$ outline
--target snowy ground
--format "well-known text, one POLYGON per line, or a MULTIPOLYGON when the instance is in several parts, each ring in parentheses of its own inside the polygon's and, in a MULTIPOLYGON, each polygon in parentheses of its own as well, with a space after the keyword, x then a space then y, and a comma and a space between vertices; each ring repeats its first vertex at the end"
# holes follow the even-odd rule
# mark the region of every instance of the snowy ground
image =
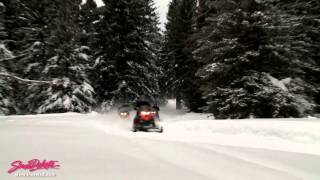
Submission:
POLYGON ((161 109, 160 115, 163 120, 164 133, 136 133, 130 132, 131 121, 122 120, 114 113, 101 115, 96 113, 82 115, 73 113, 48 115, 0 117, 0 180, 23 179, 43 179, 39 177, 16 177, 16 173, 25 173, 21 170, 11 174, 7 173, 11 162, 18 160, 25 162, 33 158, 52 160, 58 160, 61 166, 59 170, 39 171, 56 173, 56 177, 48 177, 44 179, 71 180, 162 180, 174 180, 178 179, 187 180, 293 180, 301 179, 308 180, 320 180, 320 119, 277 119, 265 120, 261 119, 241 120, 212 120, 206 115, 176 112, 171 102, 168 107, 161 109))

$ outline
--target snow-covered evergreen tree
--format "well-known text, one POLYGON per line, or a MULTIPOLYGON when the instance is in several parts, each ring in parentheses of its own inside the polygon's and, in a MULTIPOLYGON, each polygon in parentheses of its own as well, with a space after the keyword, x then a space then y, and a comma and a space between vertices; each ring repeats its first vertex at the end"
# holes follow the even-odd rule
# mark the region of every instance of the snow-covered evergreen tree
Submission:
POLYGON ((0 3, 0 39, 2 40, 6 38, 7 34, 5 30, 4 21, 4 14, 6 10, 6 9, 5 5, 1 2, 0 3))
MULTIPOLYGON (((173 50, 176 43, 178 37, 177 37, 175 32, 177 31, 178 21, 178 16, 179 2, 178 0, 174 0, 170 2, 167 17, 168 22, 166 24, 166 28, 165 35, 163 39, 162 46, 161 67, 163 68, 164 76, 161 80, 163 83, 163 90, 167 96, 171 98, 176 96, 175 90, 178 83, 176 83, 176 79, 174 71, 175 61, 175 54, 173 50)), ((178 100, 178 103, 180 103, 180 100, 178 100)))
MULTIPOLYGON (((12 85, 13 82, 9 79, 4 77, 0 77, 0 114, 6 114, 4 115, 14 114, 18 112, 18 110, 14 97, 14 90, 12 85)), ((5 27, 4 16, 5 10, 6 12, 6 7, 4 3, 0 2, 0 73, 3 74, 8 74, 6 67, 7 63, 3 61, 8 61, 13 58, 14 58, 14 54, 7 48, 5 42, 7 39, 7 30, 5 27)))
POLYGON ((202 65, 197 74, 202 78, 202 93, 208 104, 205 110, 212 113, 219 118, 246 118, 251 115, 257 117, 298 117, 314 113, 317 105, 315 97, 319 89, 318 79, 319 65, 316 61, 317 57, 314 50, 319 41, 314 38, 314 33, 319 32, 319 26, 316 26, 314 19, 319 17, 318 13, 303 17, 299 14, 289 13, 295 9, 305 8, 309 3, 313 4, 313 10, 307 12, 319 12, 314 10, 320 6, 314 1, 298 1, 292 2, 286 1, 267 3, 270 1, 244 1, 215 1, 206 3, 207 12, 201 15, 205 16, 205 21, 194 37, 197 41, 194 56, 202 65))
MULTIPOLYGON (((24 0, 10 1, 4 0, 3 3, 6 7, 6 11, 4 14, 4 26, 6 27, 5 32, 6 35, 3 41, 6 46, 14 55, 13 57, 7 60, 3 61, 2 65, 6 66, 9 74, 13 74, 21 78, 34 79, 38 80, 42 79, 41 74, 41 70, 44 66, 44 60, 46 59, 45 38, 49 34, 47 25, 51 23, 49 19, 48 20, 50 5, 48 1, 43 1, 40 3, 35 0, 28 1, 24 0)), ((10 81, 15 81, 11 84, 13 85, 12 90, 16 104, 22 111, 22 113, 28 113, 33 110, 26 108, 29 104, 36 103, 34 99, 30 100, 24 98, 32 93, 26 89, 28 89, 27 84, 20 81, 16 81, 11 78, 10 81)))
POLYGON ((163 58, 163 66, 166 67, 166 72, 167 76, 165 78, 167 81, 167 88, 169 89, 169 93, 174 94, 177 100, 177 109, 181 108, 182 101, 190 110, 194 111, 198 111, 203 104, 199 91, 199 87, 197 78, 195 77, 195 73, 198 67, 197 63, 193 59, 192 54, 192 50, 190 44, 193 44, 190 38, 193 31, 193 19, 196 8, 196 0, 174 0, 169 4, 168 18, 168 22, 166 25, 165 39, 163 51, 167 54, 163 58))
POLYGON ((319 37, 320 33, 320 28, 319 24, 320 16, 320 2, 315 0, 300 0, 296 1, 281 1, 274 3, 265 2, 262 4, 273 9, 264 14, 271 19, 263 25, 270 39, 268 41, 268 45, 264 47, 264 54, 268 54, 267 63, 263 63, 265 67, 269 69, 273 76, 279 79, 289 78, 292 80, 287 83, 289 92, 294 95, 297 102, 300 113, 305 116, 320 112, 319 100, 320 88, 320 78, 319 48, 320 41, 319 37), (277 66, 270 66, 270 64, 277 64, 277 66))
POLYGON ((24 78, 50 81, 55 80, 60 83, 51 84, 47 83, 40 85, 36 83, 29 86, 23 83, 15 83, 15 98, 18 105, 22 107, 24 113, 28 113, 35 112, 39 113, 52 112, 62 112, 71 111, 82 112, 89 111, 94 101, 93 96, 93 90, 86 79, 87 59, 77 42, 77 38, 79 30, 77 24, 80 1, 59 2, 57 1, 18 0, 16 1, 4 1, 7 10, 5 16, 6 20, 5 24, 8 28, 6 29, 8 46, 15 54, 14 61, 7 63, 11 71, 24 78))
POLYGON ((80 30, 77 22, 79 15, 79 6, 81 1, 75 0, 70 1, 57 2, 56 5, 59 10, 54 20, 54 24, 56 28, 51 28, 51 35, 48 40, 50 48, 55 50, 49 53, 51 57, 46 60, 46 64, 42 72, 44 77, 50 79, 55 79, 57 82, 51 86, 44 88, 42 87, 41 93, 36 97, 32 95, 33 98, 39 98, 37 113, 58 112, 66 112, 70 111, 75 112, 86 112, 91 111, 91 107, 95 103, 94 94, 94 90, 91 85, 87 76, 87 70, 89 62, 85 53, 87 48, 78 46, 77 36, 80 30))
POLYGON ((121 1, 113 0, 104 1, 106 6, 101 9, 101 18, 96 24, 98 44, 97 46, 96 57, 99 63, 96 67, 97 76, 95 84, 95 89, 97 89, 98 97, 99 101, 103 104, 107 104, 113 106, 118 103, 127 103, 136 99, 143 94, 158 99, 160 91, 157 76, 160 72, 156 66, 157 54, 156 42, 157 38, 157 18, 151 0, 141 0, 133 1, 127 0, 121 1))
MULTIPOLYGON (((13 86, 12 86, 14 82, 10 81, 10 79, 6 78, 2 76, 1 78, 0 76, 0 115, 4 114, 6 115, 18 113, 18 108, 15 101, 14 96, 14 90, 13 86)), ((1 64, 1 60, 10 59, 10 58, 14 58, 13 53, 6 48, 5 45, 0 43, 0 62, 1 64)), ((7 70, 2 66, 0 64, 0 73, 3 74, 8 74, 7 70)))
POLYGON ((79 24, 81 29, 79 30, 81 31, 80 36, 80 42, 82 46, 88 46, 88 47, 92 46, 95 40, 95 34, 96 32, 94 28, 94 24, 99 21, 99 16, 98 9, 97 5, 94 0, 87 0, 86 3, 81 5, 79 17, 79 24))

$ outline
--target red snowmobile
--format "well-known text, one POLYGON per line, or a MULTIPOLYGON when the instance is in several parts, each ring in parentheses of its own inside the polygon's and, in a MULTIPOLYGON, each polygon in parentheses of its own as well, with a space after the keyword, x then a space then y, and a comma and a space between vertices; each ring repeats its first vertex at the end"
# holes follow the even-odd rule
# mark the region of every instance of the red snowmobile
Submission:
POLYGON ((148 105, 144 105, 142 106, 134 108, 137 110, 137 114, 134 120, 133 127, 133 132, 141 131, 148 132, 157 132, 161 133, 163 132, 163 128, 160 124, 160 122, 158 114, 159 108, 152 107, 148 105))

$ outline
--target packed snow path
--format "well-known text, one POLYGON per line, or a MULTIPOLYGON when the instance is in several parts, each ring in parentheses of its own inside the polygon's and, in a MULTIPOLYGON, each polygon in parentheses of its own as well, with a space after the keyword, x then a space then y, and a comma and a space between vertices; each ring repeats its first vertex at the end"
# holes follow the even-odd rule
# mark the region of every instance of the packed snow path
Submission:
MULTIPOLYGON (((65 180, 170 180, 295 180, 301 179, 308 180, 320 180, 320 121, 316 119, 249 120, 225 121, 217 121, 211 120, 205 115, 176 113, 171 107, 162 109, 161 114, 165 130, 164 134, 154 133, 134 133, 130 131, 131 122, 121 121, 115 113, 102 115, 93 113, 88 115, 70 114, 0 117, 0 180, 23 179, 42 179, 38 177, 16 177, 15 173, 11 174, 7 173, 11 162, 18 160, 25 162, 34 158, 38 159, 57 160, 61 167, 57 170, 52 170, 57 176, 50 179, 65 180)), ((16 173, 26 172, 19 169, 16 173)))

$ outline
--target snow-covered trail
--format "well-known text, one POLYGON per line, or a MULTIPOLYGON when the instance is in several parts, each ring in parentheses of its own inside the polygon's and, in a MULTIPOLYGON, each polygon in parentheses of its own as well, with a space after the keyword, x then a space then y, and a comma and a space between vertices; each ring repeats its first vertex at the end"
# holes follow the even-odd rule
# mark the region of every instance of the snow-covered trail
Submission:
POLYGON ((206 115, 176 113, 170 107, 161 111, 161 117, 165 120, 164 124, 165 130, 164 134, 152 133, 134 133, 129 131, 131 123, 121 120, 114 113, 102 115, 96 114, 83 115, 75 114, 67 114, 26 116, 0 117, 0 180, 23 179, 42 179, 38 177, 17 177, 13 174, 8 174, 7 170, 11 167, 10 163, 16 160, 27 161, 34 158, 52 160, 58 160, 61 167, 57 170, 53 170, 57 176, 51 179, 64 180, 96 180, 100 179, 111 180, 161 180, 168 179, 173 180, 177 179, 190 180, 271 180, 294 180, 298 179, 311 180, 320 180, 320 146, 319 133, 320 121, 315 119, 308 122, 292 119, 289 123, 284 120, 272 120, 271 125, 262 120, 255 120, 260 122, 255 123, 251 120, 235 121, 209 121, 206 115), (285 123, 288 127, 283 129, 285 123))

